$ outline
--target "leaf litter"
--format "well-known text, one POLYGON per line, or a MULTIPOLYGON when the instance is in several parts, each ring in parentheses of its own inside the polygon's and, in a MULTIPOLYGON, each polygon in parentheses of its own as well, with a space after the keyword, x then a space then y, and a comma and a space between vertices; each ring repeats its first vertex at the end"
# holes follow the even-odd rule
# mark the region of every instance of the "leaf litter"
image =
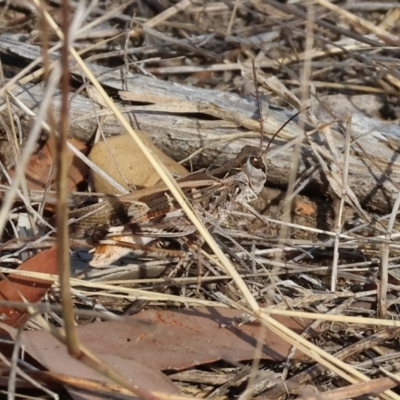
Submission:
MULTIPOLYGON (((78 333, 81 343, 96 354, 102 360, 109 363, 135 384, 139 384, 145 388, 177 394, 178 390, 166 376, 157 371, 176 371, 224 360, 234 365, 253 358, 258 341, 262 340, 263 344, 259 357, 264 360, 283 362, 290 352, 290 345, 277 335, 255 323, 239 325, 244 316, 240 311, 223 308, 199 308, 170 311, 166 310, 148 310, 130 317, 125 317, 120 321, 105 321, 79 326, 78 333)), ((104 378, 69 355, 65 347, 46 330, 24 331, 20 338, 20 344, 29 356, 53 373, 105 382, 104 378)), ((299 334, 303 331, 304 325, 290 318, 284 317, 276 318, 299 334)), ((299 361, 307 358, 297 351, 292 359, 299 361)), ((15 338, 18 334, 14 329, 2 327, 15 338)))
POLYGON ((44 280, 39 277, 35 277, 35 273, 53 275, 57 275, 58 271, 56 259, 56 247, 52 247, 30 258, 19 266, 16 270, 16 273, 11 273, 0 282, 0 302, 4 303, 0 308, 1 321, 10 326, 17 328, 23 326, 30 316, 29 312, 16 308, 8 307, 4 305, 6 301, 17 303, 19 302, 36 303, 41 301, 49 291, 53 283, 53 280, 44 280), (28 276, 17 274, 22 271, 31 272, 34 276, 28 276))
MULTIPOLYGON (((78 330, 79 337, 83 344, 98 354, 113 354, 128 359, 132 359, 153 369, 164 371, 177 371, 204 364, 210 364, 220 360, 224 360, 236 364, 241 361, 252 359, 257 345, 257 338, 264 333, 262 350, 260 354, 260 359, 271 360, 281 362, 285 360, 290 350, 291 346, 281 338, 267 329, 263 332, 259 324, 252 323, 239 326, 235 322, 235 317, 239 322, 242 312, 225 308, 208 308, 198 307, 193 309, 173 310, 148 310, 130 317, 126 317, 120 322, 110 321, 93 323, 81 326, 78 330)), ((50 346, 50 335, 42 330, 23 333, 23 341, 31 355, 43 364, 48 364, 55 355, 50 346), (43 350, 46 342, 46 352, 43 350), (29 339, 30 345, 26 345, 29 339)), ((290 318, 276 317, 287 326, 297 332, 302 333, 304 326, 290 318)), ((297 352, 295 356, 296 360, 307 359, 303 355, 297 352)), ((53 345, 57 348, 61 347, 56 340, 52 339, 53 345)))
MULTIPOLYGON (((389 121, 398 118, 396 60, 386 43, 396 43, 398 10, 395 6, 384 10, 374 3, 375 11, 366 13, 355 4, 342 6, 321 0, 311 2, 316 12, 326 17, 314 19, 314 51, 307 49, 302 24, 310 20, 302 7, 274 2, 239 1, 235 6, 223 3, 194 4, 184 0, 176 4, 166 2, 164 12, 144 4, 132 13, 147 21, 133 19, 133 28, 119 28, 131 15, 122 8, 95 30, 80 33, 75 44, 83 48, 98 45, 85 59, 111 93, 137 124, 174 158, 191 160, 196 168, 227 160, 233 142, 240 146, 259 134, 253 102, 235 94, 249 95, 245 64, 256 58, 259 84, 264 85, 262 98, 272 105, 266 117, 269 133, 276 131, 274 116, 292 114, 289 104, 302 109, 309 122, 321 127, 318 140, 308 132, 300 172, 292 200, 290 232, 282 243, 282 224, 286 224, 284 189, 290 175, 278 151, 290 150, 290 140, 305 136, 291 125, 283 132, 268 169, 269 187, 264 189, 257 209, 266 212, 270 221, 268 228, 239 209, 232 217, 231 225, 214 234, 220 246, 230 258, 258 304, 275 312, 294 312, 300 325, 287 317, 279 319, 282 324, 334 356, 334 362, 345 360, 349 368, 354 364, 366 374, 347 376, 314 355, 306 357, 291 347, 284 334, 279 335, 247 323, 239 327, 231 322, 235 311, 217 307, 243 308, 243 295, 206 246, 184 239, 162 242, 167 247, 185 249, 186 260, 154 255, 135 258, 102 272, 87 270, 71 281, 81 341, 123 373, 128 369, 149 376, 145 389, 176 393, 176 386, 159 371, 188 369, 193 372, 228 371, 227 375, 241 384, 209 380, 194 391, 182 384, 180 389, 198 396, 256 396, 271 399, 287 395, 328 396, 338 399, 385 391, 382 398, 399 398, 386 376, 397 369, 396 328, 377 328, 379 322, 397 320, 398 286, 395 204, 397 176, 398 126, 389 121), (274 387, 255 381, 257 365, 250 369, 252 359, 260 359, 259 373, 266 368, 274 387), (299 79, 307 62, 311 62, 312 82, 309 97, 302 86, 307 77, 299 79), (353 135, 347 173, 344 141, 346 129, 353 135), (120 321, 95 321, 142 309, 146 310, 120 321), (131 45, 123 49, 111 36, 124 32, 131 45), (368 93, 361 101, 352 95, 348 104, 341 98, 349 93, 368 93), (113 58, 121 62, 123 74, 113 75, 113 58), (159 267, 159 274, 148 276, 147 268, 159 267), (383 318, 368 322, 357 316, 383 318), (384 212, 392 212, 392 222, 388 223, 384 212), (372 385, 356 383, 371 377, 372 385), (383 186, 376 184, 376 176, 385 181, 383 186), (374 102, 368 111, 364 106, 366 101, 374 102), (109 44, 96 41, 110 36, 109 44), (128 350, 135 348, 128 365, 128 350), (313 358, 321 364, 307 366, 313 358), (147 42, 134 42, 143 35, 147 42), (351 383, 343 390, 344 379, 351 383), (352 114, 352 122, 342 116, 352 114), (275 106, 283 107, 276 115, 275 106), (257 343, 263 344, 257 354, 257 343), (170 84, 177 81, 185 86, 170 84), (196 150, 197 158, 189 153, 196 150)), ((0 49, 8 58, 3 67, 9 73, 17 60, 30 63, 41 54, 40 42, 26 25, 34 14, 21 3, 20 8, 4 7, 5 30, 23 32, 30 39, 22 41, 19 35, 0 34, 0 49)), ((103 102, 97 109, 97 101, 81 89, 71 96, 71 135, 88 142, 96 129, 109 134, 122 133, 103 102)), ((46 317, 55 326, 62 325, 58 306, 60 302, 58 286, 20 277, 15 272, 1 282, 13 300, 40 301, 48 292, 46 317), (35 288, 32 294, 25 290, 29 285, 35 288)), ((60 345, 50 348, 53 339, 30 320, 21 340, 33 357, 41 359, 48 343, 49 360, 41 360, 48 369, 60 368, 49 363, 67 351, 60 345)), ((13 242, 12 218, 3 239, 2 263, 8 268, 22 254, 13 242)), ((21 269, 53 273, 55 265, 52 253, 43 252, 21 265, 21 269)), ((45 88, 42 83, 27 83, 20 99, 36 112, 45 88)), ((35 118, 14 102, 15 119, 20 118, 21 137, 27 134, 35 118)), ((11 318, 10 313, 20 309, 5 306, 5 323, 21 325, 29 314, 24 309, 11 318)), ((73 66, 73 90, 85 83, 80 70, 73 66)), ((73 195, 77 205, 94 197, 86 191, 73 195)), ((47 186, 48 168, 43 174, 38 165, 37 176, 42 188, 47 186)), ((96 20, 99 8, 88 12, 88 20, 96 20)), ((52 104, 56 116, 59 96, 55 94, 52 104)), ((47 205, 50 194, 48 190, 39 200, 47 205)), ((75 361, 66 372, 81 371, 75 361)), ((25 192, 19 196, 29 206, 25 192)), ((23 255, 35 250, 27 245, 23 255)), ((44 208, 46 221, 51 209, 44 208)), ((85 375, 91 379, 100 379, 98 375, 85 375)), ((55 1, 49 9, 59 10, 55 1)), ((1 114, 7 124, 10 116, 1 114)), ((81 175, 75 183, 83 184, 81 175)), ((27 198, 35 200, 33 191, 27 198)))

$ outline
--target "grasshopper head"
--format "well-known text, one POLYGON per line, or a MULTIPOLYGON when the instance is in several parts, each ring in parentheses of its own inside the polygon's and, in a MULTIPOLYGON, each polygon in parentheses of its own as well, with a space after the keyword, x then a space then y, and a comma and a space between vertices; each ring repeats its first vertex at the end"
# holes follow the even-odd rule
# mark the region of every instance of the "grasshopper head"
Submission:
POLYGON ((243 172, 248 176, 249 182, 250 187, 257 196, 262 190, 266 182, 267 175, 266 172, 266 165, 263 158, 261 151, 256 151, 248 156, 242 168, 243 172))

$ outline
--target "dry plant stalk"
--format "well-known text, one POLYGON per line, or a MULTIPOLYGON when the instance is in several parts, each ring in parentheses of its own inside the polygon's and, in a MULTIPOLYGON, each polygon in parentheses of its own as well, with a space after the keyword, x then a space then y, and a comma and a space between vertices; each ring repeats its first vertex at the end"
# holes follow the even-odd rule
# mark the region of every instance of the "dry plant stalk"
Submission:
POLYGON ((62 71, 61 80, 62 102, 62 110, 58 135, 54 131, 52 136, 56 138, 57 192, 56 227, 57 225, 57 259, 60 277, 61 298, 63 313, 64 327, 67 334, 66 339, 68 351, 73 357, 78 358, 80 354, 75 322, 72 298, 70 284, 70 267, 69 244, 68 221, 68 188, 67 184, 68 174, 67 144, 69 125, 69 109, 68 100, 70 87, 69 86, 70 75, 68 66, 70 39, 69 0, 62 0, 62 16, 63 44, 61 50, 61 63, 62 71))
MULTIPOLYGON (((68 209, 67 200, 68 196, 67 179, 68 168, 67 155, 67 143, 69 123, 68 103, 70 74, 68 63, 70 52, 70 42, 69 0, 62 0, 63 33, 52 21, 53 26, 63 42, 61 62, 62 74, 61 84, 63 100, 59 134, 56 141, 57 153, 57 212, 56 219, 58 232, 57 237, 58 248, 57 259, 60 270, 60 281, 63 317, 65 326, 65 331, 58 331, 50 327, 51 333, 59 340, 66 344, 69 353, 75 358, 83 362, 88 366, 129 390, 133 394, 147 400, 155 400, 159 398, 138 385, 133 385, 113 368, 107 365, 100 359, 91 353, 80 344, 77 337, 71 291, 70 280, 69 236, 68 227, 68 209)), ((50 16, 39 2, 35 2, 37 7, 42 9, 43 15, 48 23, 50 16)))

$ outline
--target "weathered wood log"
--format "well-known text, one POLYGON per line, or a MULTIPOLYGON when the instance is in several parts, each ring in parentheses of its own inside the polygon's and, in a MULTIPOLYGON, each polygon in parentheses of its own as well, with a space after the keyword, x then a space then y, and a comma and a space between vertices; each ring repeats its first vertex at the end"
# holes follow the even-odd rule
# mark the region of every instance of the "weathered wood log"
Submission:
MULTIPOLYGON (((259 140, 259 126, 256 100, 241 97, 236 94, 190 87, 130 73, 123 75, 120 71, 93 64, 87 64, 109 92, 119 96, 118 105, 135 128, 135 116, 141 130, 146 132, 160 149, 177 160, 184 159, 197 150, 202 149, 192 160, 197 167, 213 164, 220 164, 237 153, 246 144, 257 144, 259 140)), ((395 125, 386 125, 379 121, 361 115, 353 114, 351 124, 351 144, 349 166, 348 185, 363 205, 368 205, 383 212, 390 212, 400 185, 400 164, 397 144, 400 140, 400 128, 395 125)), ((327 176, 331 179, 332 174, 338 174, 340 187, 345 144, 344 133, 335 125, 331 127, 332 140, 329 145, 326 134, 318 131, 305 140, 305 133, 294 121, 286 126, 274 144, 268 164, 269 183, 287 185, 293 157, 293 144, 285 145, 297 138, 303 141, 298 174, 322 163, 315 156, 316 152, 325 160, 327 171, 315 175, 312 181, 326 186, 327 176)), ((71 93, 70 136, 88 142, 97 128, 98 117, 102 116, 102 129, 106 135, 122 134, 122 128, 110 111, 83 95, 71 93)), ((26 44, 11 35, 0 35, 0 53, 30 61, 40 57, 40 47, 26 44)), ((35 113, 41 100, 44 83, 22 85, 13 89, 14 94, 35 113)), ((287 119, 291 113, 287 110, 271 107, 264 117, 265 142, 287 119)), ((33 119, 15 107, 21 118, 23 129, 28 133, 33 119)), ((82 82, 81 72, 72 60, 71 69, 75 79, 82 82)), ((56 117, 60 109, 60 94, 57 93, 52 104, 56 117)), ((5 119, 7 114, 3 100, 0 111, 5 119)), ((50 55, 54 61, 59 57, 59 53, 50 55)), ((317 120, 314 125, 323 124, 326 120, 317 120)), ((307 132, 313 128, 307 125, 307 132)))

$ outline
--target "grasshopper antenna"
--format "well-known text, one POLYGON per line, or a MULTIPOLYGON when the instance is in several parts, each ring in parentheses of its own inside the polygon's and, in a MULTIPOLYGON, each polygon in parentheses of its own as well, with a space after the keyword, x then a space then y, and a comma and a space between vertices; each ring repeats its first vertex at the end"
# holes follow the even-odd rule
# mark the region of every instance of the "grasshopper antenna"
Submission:
POLYGON ((260 150, 262 149, 264 133, 264 121, 259 92, 258 87, 255 64, 254 60, 253 58, 252 65, 253 78, 255 89, 255 93, 258 110, 259 115, 260 131, 260 150))
MULTIPOLYGON (((260 148, 261 150, 263 145, 264 131, 264 118, 261 105, 260 94, 258 88, 256 72, 255 63, 253 59, 252 64, 253 80, 255 88, 255 94, 259 116, 260 130, 260 148)), ((269 141, 266 149, 265 154, 269 154, 268 153, 270 146, 274 139, 285 127, 288 124, 299 115, 303 111, 298 111, 286 121, 272 137, 269 141)))
POLYGON ((273 135, 269 141, 267 146, 265 154, 269 154, 268 153, 270 146, 274 139, 285 127, 287 125, 301 113, 303 111, 298 111, 293 115, 279 128, 277 132, 273 134, 273 135))

